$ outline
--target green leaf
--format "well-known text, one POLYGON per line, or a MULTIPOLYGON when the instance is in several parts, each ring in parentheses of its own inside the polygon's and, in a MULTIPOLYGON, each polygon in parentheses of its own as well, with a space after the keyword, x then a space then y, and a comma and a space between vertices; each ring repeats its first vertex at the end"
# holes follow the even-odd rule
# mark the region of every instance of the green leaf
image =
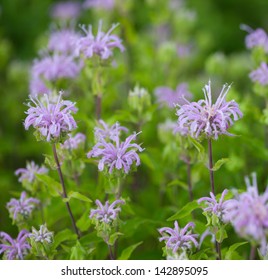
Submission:
POLYGON ((248 242, 239 242, 241 243, 236 243, 229 247, 229 248, 225 255, 225 260, 231 260, 233 255, 234 255, 235 252, 236 254, 236 249, 239 247, 243 245, 248 244, 248 242))
POLYGON ((70 230, 68 229, 64 229, 66 230, 61 231, 55 235, 53 246, 54 250, 55 249, 63 242, 69 240, 75 240, 77 239, 77 235, 70 230))
POLYGON ((89 198, 84 195, 80 194, 82 193, 76 192, 71 191, 68 195, 68 197, 63 199, 64 202, 69 202, 71 198, 74 198, 79 200, 82 201, 90 203, 92 202, 89 198))
POLYGON ((224 226, 222 226, 222 227, 218 229, 215 236, 217 241, 217 242, 222 243, 223 240, 228 237, 227 233, 224 226))
POLYGON ((123 233, 117 232, 114 233, 110 236, 109 241, 108 240, 109 245, 113 246, 116 241, 117 240, 119 236, 123 235, 123 233))
POLYGON ((140 242, 139 242, 135 244, 130 246, 123 250, 119 258, 117 259, 120 260, 128 260, 133 252, 137 247, 143 243, 143 241, 142 241, 140 242))
POLYGON ((91 219, 89 217, 89 212, 85 211, 78 221, 77 220, 76 224, 79 230, 83 232, 83 231, 87 231, 91 224, 91 219))
POLYGON ((184 218, 185 217, 191 214, 192 211, 198 208, 199 208, 199 203, 198 205, 197 201, 193 201, 188 203, 175 214, 169 218, 168 217, 167 221, 171 221, 184 218))
POLYGON ((188 190, 188 186, 185 182, 175 179, 177 180, 174 180, 169 183, 168 183, 167 187, 177 186, 181 187, 186 190, 188 190))
POLYGON ((75 246, 72 247, 71 250, 70 260, 81 260, 85 259, 86 251, 80 243, 81 242, 77 241, 75 246))
POLYGON ((190 141, 194 146, 197 150, 199 154, 205 154, 205 150, 201 143, 199 142, 195 139, 189 136, 188 137, 188 138, 190 141))
POLYGON ((47 188, 47 189, 51 195, 51 196, 56 197, 61 196, 62 187, 60 183, 55 180, 51 177, 45 174, 35 174, 35 175, 40 182, 44 183, 44 184, 47 188))
POLYGON ((218 160, 213 167, 212 170, 215 171, 219 170, 223 164, 227 163, 230 159, 228 158, 223 158, 219 160, 218 160))

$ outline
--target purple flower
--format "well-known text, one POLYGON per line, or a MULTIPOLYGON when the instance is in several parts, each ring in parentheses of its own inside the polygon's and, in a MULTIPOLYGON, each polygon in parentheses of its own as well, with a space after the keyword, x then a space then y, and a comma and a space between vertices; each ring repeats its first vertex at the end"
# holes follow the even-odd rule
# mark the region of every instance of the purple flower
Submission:
POLYGON ((251 72, 249 76, 253 82, 257 82, 262 85, 267 85, 268 83, 268 67, 266 63, 264 62, 262 62, 260 66, 260 67, 255 70, 251 72))
POLYGON ((6 259, 11 260, 18 259, 22 260, 28 253, 31 248, 30 244, 27 241, 29 234, 26 230, 21 230, 18 235, 17 239, 12 239, 8 234, 4 232, 0 232, 0 242, 1 240, 0 249, 0 254, 3 253, 6 258, 6 259))
POLYGON ((211 86, 210 80, 207 85, 203 88, 205 99, 200 100, 197 102, 188 102, 183 105, 177 105, 179 108, 176 114, 178 117, 178 130, 180 130, 194 138, 199 138, 203 133, 206 137, 210 137, 217 140, 219 135, 224 134, 231 136, 233 136, 226 130, 233 125, 235 121, 242 117, 242 113, 239 108, 238 104, 234 100, 226 102, 225 98, 231 86, 224 85, 215 103, 212 103, 211 86))
POLYGON ((198 247, 198 243, 196 239, 199 236, 196 234, 192 234, 192 229, 195 225, 191 222, 187 224, 184 228, 180 229, 177 221, 175 221, 174 224, 174 229, 167 227, 160 228, 158 231, 162 236, 163 237, 159 238, 160 243, 161 241, 165 241, 166 243, 166 247, 170 249, 175 253, 180 249, 191 249, 193 244, 196 247, 198 247))
POLYGON ((83 133, 77 133, 76 135, 72 136, 66 140, 65 141, 61 146, 61 148, 68 150, 73 150, 78 149, 81 145, 85 143, 86 137, 83 133))
POLYGON ((103 204, 98 200, 95 201, 95 202, 98 207, 97 209, 92 209, 89 216, 91 219, 94 218, 100 221, 108 224, 109 223, 117 219, 118 214, 121 210, 121 208, 120 207, 114 208, 116 205, 120 204, 124 204, 126 203, 122 200, 116 200, 111 204, 110 205, 108 201, 105 202, 105 205, 101 205, 103 204))
POLYGON ((87 155, 88 158, 92 157, 96 157, 100 158, 98 166, 99 171, 104 171, 105 164, 109 169, 110 175, 115 167, 117 170, 121 170, 126 174, 129 172, 131 167, 134 162, 136 162, 136 166, 140 165, 140 159, 137 153, 137 149, 140 153, 144 150, 139 145, 135 143, 130 143, 136 139, 137 134, 135 133, 127 137, 125 141, 121 142, 118 137, 115 141, 111 142, 107 142, 104 138, 100 139, 99 141, 87 155))
POLYGON ((77 109, 74 103, 70 101, 66 101, 62 99, 62 92, 60 92, 56 103, 49 100, 48 96, 46 94, 42 101, 36 98, 29 97, 33 104, 29 103, 28 104, 29 109, 26 112, 27 116, 24 122, 25 129, 28 130, 30 126, 33 126, 47 142, 54 141, 58 141, 62 135, 64 136, 71 131, 75 129, 77 125, 71 113, 76 113, 77 109))
POLYGON ((99 141, 102 139, 107 140, 111 139, 110 140, 116 141, 120 135, 120 132, 123 131, 128 132, 128 130, 126 127, 120 126, 121 125, 117 122, 114 124, 110 126, 103 121, 103 120, 98 120, 99 126, 95 127, 94 130, 94 135, 97 141, 99 141))
POLYGON ((73 57, 65 54, 54 54, 51 56, 46 56, 39 60, 35 60, 32 67, 31 72, 31 77, 34 79, 43 79, 46 81, 56 81, 62 78, 67 78, 74 79, 79 74, 82 67, 81 62, 75 61, 73 57))
POLYGON ((191 53, 191 49, 192 49, 190 45, 188 44, 179 44, 177 47, 177 53, 180 58, 189 57, 191 53))
POLYGON ((44 81, 40 77, 33 75, 30 80, 30 92, 31 96, 35 97, 39 95, 50 94, 51 92, 51 91, 46 85, 44 81))
POLYGON ((76 41, 81 37, 80 34, 76 33, 74 30, 70 29, 63 29, 58 31, 54 31, 51 35, 49 39, 48 48, 49 51, 66 54, 74 54, 76 41))
POLYGON ((74 18, 76 18, 80 15, 81 7, 79 3, 78 2, 68 1, 66 2, 59 2, 56 4, 52 6, 51 13, 50 13, 52 18, 56 19, 65 20, 70 20, 74 18))
POLYGON ((49 231, 48 230, 46 225, 41 225, 39 231, 38 231, 34 228, 32 228, 32 233, 29 234, 29 238, 30 238, 36 242, 45 243, 52 243, 53 237, 53 233, 49 231))
POLYGON ((237 197, 226 202, 224 220, 231 222, 235 230, 240 236, 250 240, 253 240, 261 245, 261 247, 266 246, 266 237, 268 230, 268 188, 266 188, 266 191, 261 195, 258 194, 258 189, 257 182, 256 173, 252 173, 252 179, 253 183, 251 185, 249 177, 246 177, 245 179, 247 187, 247 191, 243 193, 237 195, 237 197))
POLYGON ((27 181, 27 182, 31 183, 36 179, 35 174, 43 174, 48 173, 48 169, 43 166, 40 167, 33 161, 26 163, 26 168, 20 168, 15 171, 15 175, 19 176, 19 182, 27 181))
POLYGON ((255 47, 262 47, 267 53, 268 49, 268 37, 266 33, 263 29, 259 28, 255 30, 248 26, 243 24, 242 26, 241 24, 241 28, 249 33, 246 37, 245 40, 246 47, 249 49, 253 49, 255 47))
POLYGON ((210 193, 210 197, 203 197, 198 200, 198 202, 199 204, 203 202, 205 202, 207 207, 203 209, 204 211, 209 213, 214 214, 221 219, 223 215, 225 210, 225 206, 226 202, 224 202, 224 198, 228 191, 226 188, 222 193, 222 194, 218 202, 215 196, 211 191, 210 193))
POLYGON ((86 0, 83 4, 83 8, 87 9, 90 8, 97 8, 109 10, 113 9, 114 5, 115 5, 114 0, 86 0))
POLYGON ((7 208, 12 217, 13 221, 18 220, 18 215, 20 215, 24 218, 28 218, 33 210, 40 202, 39 200, 31 197, 29 198, 26 197, 26 192, 22 192, 21 195, 20 199, 17 200, 17 199, 12 198, 7 204, 7 208))
POLYGON ((119 25, 114 23, 107 33, 102 32, 102 21, 99 21, 98 31, 95 37, 92 32, 92 27, 93 26, 89 25, 87 30, 83 24, 82 29, 86 35, 78 40, 76 44, 76 52, 78 55, 82 53, 85 58, 90 58, 94 55, 100 56, 103 60, 107 59, 113 55, 112 49, 119 48, 121 52, 125 50, 121 40, 117 35, 111 35, 112 31, 119 25))
POLYGON ((192 98, 192 94, 188 91, 188 85, 187 83, 183 83, 178 85, 175 91, 168 87, 157 87, 154 92, 157 98, 158 103, 164 104, 172 108, 174 107, 174 104, 185 104, 185 97, 186 99, 190 99, 192 98))

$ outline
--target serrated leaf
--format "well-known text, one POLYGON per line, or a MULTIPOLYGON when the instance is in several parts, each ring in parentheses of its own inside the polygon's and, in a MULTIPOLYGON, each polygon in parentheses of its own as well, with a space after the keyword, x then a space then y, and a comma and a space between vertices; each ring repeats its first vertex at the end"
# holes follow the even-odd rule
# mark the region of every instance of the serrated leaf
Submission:
POLYGON ((82 193, 76 192, 71 191, 68 195, 68 197, 63 199, 64 202, 69 202, 71 198, 74 198, 79 200, 82 201, 90 203, 92 202, 91 199, 90 199, 84 195, 80 194, 82 193))
POLYGON ((117 232, 114 233, 110 236, 109 241, 108 240, 109 245, 113 246, 116 241, 117 240, 119 236, 123 235, 123 233, 117 232))
POLYGON ((66 230, 61 231, 55 235, 54 239, 53 248, 54 249, 55 249, 63 242, 69 240, 73 240, 77 239, 77 235, 70 230, 68 229, 64 229, 66 230))
POLYGON ((41 182, 44 183, 48 190, 51 195, 51 196, 56 197, 61 196, 62 187, 60 183, 55 180, 51 177, 45 174, 35 174, 36 178, 41 182))
POLYGON ((223 158, 219 160, 215 163, 215 164, 212 169, 212 171, 216 171, 220 169, 223 164, 227 163, 230 159, 228 158, 223 158))
POLYGON ((199 203, 198 205, 197 201, 193 201, 188 203, 175 214, 171 216, 171 217, 166 220, 169 221, 173 221, 179 219, 181 219, 191 214, 192 211, 198 208, 199 208, 199 203))
POLYGON ((119 258, 117 259, 120 260, 128 260, 133 252, 137 247, 143 243, 143 241, 142 241, 140 242, 139 242, 135 244, 130 246, 123 250, 119 258))
POLYGON ((232 255, 235 253, 237 248, 243 245, 248 244, 248 242, 239 242, 241 243, 236 243, 229 247, 229 248, 225 255, 225 260, 228 260, 232 259, 232 255))

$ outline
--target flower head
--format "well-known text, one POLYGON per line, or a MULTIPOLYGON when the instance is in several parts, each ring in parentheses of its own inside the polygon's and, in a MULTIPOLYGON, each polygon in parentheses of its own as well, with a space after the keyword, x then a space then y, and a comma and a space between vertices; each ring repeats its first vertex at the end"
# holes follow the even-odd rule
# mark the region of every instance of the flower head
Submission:
POLYGON ((167 248, 172 250, 173 253, 175 253, 180 249, 191 249, 193 245, 198 248, 198 243, 196 239, 199 236, 196 234, 192 234, 192 229, 195 225, 191 222, 187 224, 184 228, 180 229, 177 221, 175 221, 174 224, 174 229, 167 227, 163 227, 158 230, 162 237, 159 238, 159 241, 164 241, 166 242, 166 246, 167 248))
POLYGON ((123 47, 121 39, 115 35, 111 35, 112 31, 119 25, 114 23, 107 33, 102 32, 102 20, 99 23, 97 35, 95 37, 93 34, 91 25, 90 24, 87 30, 83 24, 82 29, 86 35, 77 40, 76 47, 76 54, 83 54, 86 58, 90 58, 96 55, 100 57, 104 60, 107 59, 113 55, 113 48, 119 48, 121 52, 124 51, 124 47, 123 47))
POLYGON ((192 94, 188 91, 188 87, 187 83, 183 83, 178 85, 175 91, 168 87, 157 87, 155 90, 155 94, 159 103, 163 104, 167 104, 166 105, 173 108, 174 106, 174 104, 179 104, 181 105, 186 103, 185 99, 190 99, 192 98, 192 94))
POLYGON ((108 224, 109 223, 117 219, 118 214, 121 210, 121 208, 119 207, 115 208, 118 204, 122 204, 126 203, 122 200, 116 200, 112 203, 110 205, 108 201, 106 201, 104 205, 98 200, 95 201, 95 202, 98 207, 97 209, 92 209, 89 216, 91 219, 94 218, 100 221, 108 224))
POLYGON ((51 17, 55 19, 66 20, 70 20, 74 18, 76 18, 80 15, 81 7, 79 3, 77 2, 71 1, 68 1, 64 2, 59 2, 56 4, 52 6, 51 13, 51 17))
POLYGON ((262 62, 260 66, 260 67, 255 70, 251 72, 249 76, 253 82, 257 82, 262 85, 267 85, 268 83, 268 65, 264 62, 262 62))
POLYGON ((120 132, 123 131, 128 132, 128 130, 126 127, 120 126, 121 125, 117 122, 114 124, 110 126, 102 120, 98 120, 99 125, 94 128, 94 135, 97 141, 101 140, 102 139, 107 140, 111 139, 110 140, 116 141, 120 135, 120 132))
POLYGON ((60 92, 56 103, 49 100, 47 94, 42 101, 36 98, 29 97, 32 103, 28 103, 29 108, 26 112, 27 116, 24 122, 25 129, 28 130, 30 126, 33 126, 47 142, 54 141, 58 141, 62 135, 64 136, 77 127, 77 125, 72 115, 72 114, 77 112, 77 108, 76 108, 74 103, 70 101, 66 101, 62 99, 62 92, 60 92))
POLYGON ((85 143, 86 137, 83 133, 78 133, 73 136, 71 136, 66 140, 65 141, 61 146, 61 148, 68 150, 73 150, 78 149, 81 145, 85 143))
POLYGON ((15 171, 15 175, 19 176, 19 182, 23 182, 24 180, 30 183, 32 183, 35 179, 36 178, 35 174, 43 174, 48 173, 48 169, 43 166, 40 167, 33 161, 29 162, 27 162, 26 167, 27 168, 20 168, 15 171))
POLYGON ((33 210, 40 202, 39 200, 31 197, 29 198, 26 197, 26 192, 22 192, 20 198, 21 199, 16 199, 12 198, 7 204, 7 208, 9 212, 12 216, 13 220, 18 220, 19 218, 18 214, 24 218, 25 218, 29 217, 33 210))
POLYGON ((224 134, 231 136, 231 134, 226 130, 233 125, 235 121, 242 117, 242 113, 239 108, 238 104, 234 100, 226 102, 225 98, 231 86, 224 85, 215 103, 213 105, 212 100, 211 87, 210 80, 207 85, 203 88, 205 99, 200 100, 197 102, 188 102, 183 105, 177 105, 179 108, 176 114, 178 117, 178 130, 182 130, 185 134, 189 134, 192 138, 198 138, 203 134, 207 137, 217 139, 219 135, 224 134))
POLYGON ((198 202, 199 204, 203 202, 205 202, 207 207, 203 209, 204 211, 212 214, 215 214, 217 217, 222 218, 223 215, 225 210, 225 206, 226 202, 224 202, 224 198, 228 191, 226 188, 222 193, 222 194, 220 198, 218 202, 215 196, 211 191, 210 193, 210 197, 203 197, 198 200, 198 202))
POLYGON ((12 239, 8 234, 4 232, 0 232, 0 242, 1 240, 0 249, 0 254, 3 253, 6 259, 11 260, 19 259, 22 260, 28 253, 31 248, 31 247, 27 241, 27 240, 29 233, 25 230, 21 230, 18 235, 17 239, 12 239))
POLYGON ((96 157, 100 158, 98 168, 100 171, 104 171, 105 164, 109 169, 110 175, 116 167, 117 170, 121 170, 125 173, 128 173, 133 163, 135 162, 136 166, 140 165, 140 159, 136 151, 142 152, 143 150, 140 145, 131 142, 136 139, 137 134, 135 133, 127 137, 125 141, 120 142, 119 136, 113 142, 108 142, 103 138, 99 140, 99 141, 87 155, 88 158, 92 157, 96 157))
POLYGON ((237 195, 237 197, 226 202, 225 209, 226 207, 224 218, 227 221, 231 222, 235 230, 240 236, 259 243, 263 247, 266 243, 266 236, 268 232, 268 187, 262 195, 258 195, 258 191, 256 173, 252 173, 252 185, 248 176, 245 179, 247 187, 247 191, 243 193, 237 195))
POLYGON ((29 234, 29 238, 33 239, 35 242, 46 243, 52 243, 53 237, 53 233, 49 231, 48 230, 46 225, 44 224, 45 225, 41 225, 39 231, 34 228, 32 228, 32 233, 29 234))
POLYGON ((115 5, 114 0, 85 0, 84 4, 83 2, 83 6, 85 9, 92 8, 97 8, 109 10, 113 9, 114 5, 115 5))

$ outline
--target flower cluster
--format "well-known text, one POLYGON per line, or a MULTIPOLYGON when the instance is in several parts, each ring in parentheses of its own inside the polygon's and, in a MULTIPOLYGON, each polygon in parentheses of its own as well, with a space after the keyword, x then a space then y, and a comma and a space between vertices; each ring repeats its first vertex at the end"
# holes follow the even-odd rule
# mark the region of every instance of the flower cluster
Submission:
POLYGON ((102 139, 109 140, 109 139, 115 141, 119 138, 121 130, 122 131, 128 132, 128 130, 126 127, 122 126, 117 122, 111 126, 107 124, 102 120, 98 120, 98 127, 97 125, 94 129, 94 135, 96 140, 98 141, 102 139))
POLYGON ((23 218, 27 218, 31 214, 33 210, 40 202, 39 200, 31 197, 27 199, 26 192, 22 192, 20 198, 21 199, 16 199, 12 198, 7 204, 7 208, 14 221, 18 220, 20 214, 23 218))
POLYGON ((237 197, 226 202, 225 207, 226 211, 225 212, 224 219, 229 222, 233 225, 235 230, 240 236, 256 242, 262 246, 260 247, 266 247, 266 236, 268 232, 268 187, 262 195, 259 195, 258 190, 257 182, 256 173, 252 173, 252 183, 251 185, 250 180, 247 176, 245 180, 247 187, 247 191, 243 193, 237 195, 237 197))
POLYGON ((23 231, 20 231, 16 239, 13 239, 11 236, 4 232, 0 232, 0 242, 1 240, 0 247, 0 254, 4 253, 5 258, 9 260, 13 260, 18 259, 22 260, 28 253, 31 248, 31 247, 27 241, 29 234, 26 230, 21 230, 23 231))
POLYGON ((100 221, 101 222, 108 224, 117 219, 118 214, 121 210, 120 206, 115 208, 118 204, 122 204, 126 203, 122 200, 116 200, 112 203, 110 205, 108 201, 106 201, 104 205, 98 200, 95 201, 95 202, 98 207, 97 209, 92 209, 89 216, 91 219, 95 218, 95 219, 100 221))
POLYGON ((264 62, 262 62, 260 66, 260 67, 255 70, 251 72, 249 76, 253 82, 257 82, 262 85, 264 86, 268 84, 268 65, 264 62))
POLYGON ((29 238, 30 238, 36 242, 45 243, 52 243, 53 237, 53 233, 49 231, 48 230, 46 225, 41 225, 39 231, 34 228, 32 228, 32 233, 29 234, 29 238))
POLYGON ((211 85, 210 80, 207 85, 203 89, 205 99, 200 100, 197 102, 188 102, 183 105, 177 105, 179 108, 176 114, 178 117, 178 130, 180 130, 194 138, 198 138, 203 134, 209 138, 218 139, 218 136, 222 134, 231 135, 227 130, 233 125, 235 121, 242 117, 242 113, 239 108, 238 104, 234 100, 226 102, 225 98, 231 86, 224 85, 214 105, 212 102, 211 85))
POLYGON ((191 222, 187 224, 184 228, 180 229, 177 221, 175 221, 174 224, 174 230, 173 228, 165 227, 161 228, 157 231, 163 236, 159 238, 159 242, 164 241, 166 242, 166 246, 167 248, 172 250, 173 253, 175 253, 180 249, 184 250, 191 249, 193 245, 198 248, 198 241, 195 239, 199 236, 196 234, 192 234, 192 229, 195 225, 191 222))
POLYGON ((33 126, 47 142, 54 141, 59 141, 61 136, 64 136, 77 127, 77 125, 71 113, 76 113, 77 109, 72 101, 62 100, 62 92, 60 92, 56 103, 49 100, 48 95, 45 95, 43 101, 39 100, 40 99, 29 97, 33 104, 29 103, 28 104, 29 109, 26 112, 27 116, 24 122, 25 129, 28 130, 30 126, 33 126))
POLYGON ((70 20, 76 18, 80 15, 81 7, 79 3, 77 2, 71 1, 68 1, 64 2, 58 2, 58 3, 53 5, 50 13, 52 18, 62 20, 70 20))
POLYGON ((111 175, 114 169, 121 170, 125 173, 129 173, 132 165, 135 161, 136 166, 140 165, 140 159, 136 151, 142 152, 143 150, 140 145, 131 142, 135 140, 138 134, 135 133, 127 137, 125 141, 120 141, 119 135, 114 139, 108 140, 104 138, 100 138, 97 143, 93 148, 87 155, 88 158, 94 157, 95 158, 100 158, 98 165, 98 170, 103 171, 106 165, 111 175))
POLYGON ((19 176, 19 182, 28 181, 26 182, 33 183, 36 177, 35 175, 38 174, 44 174, 48 173, 48 169, 43 166, 40 167, 33 161, 29 162, 27 162, 26 167, 27 168, 20 168, 15 171, 15 175, 19 176))
POLYGON ((155 94, 159 103, 161 104, 165 104, 170 107, 173 108, 175 104, 179 104, 181 105, 185 104, 186 100, 185 99, 191 100, 190 99, 192 98, 192 94, 188 91, 188 84, 186 83, 182 83, 177 86, 175 91, 168 87, 157 87, 155 90, 155 94))
POLYGON ((112 49, 116 48, 120 49, 121 52, 125 50, 121 40, 117 35, 111 35, 112 31, 119 25, 115 24, 112 26, 106 34, 102 30, 102 20, 99 23, 97 35, 95 37, 93 34, 91 25, 90 24, 87 30, 83 24, 82 29, 86 35, 77 40, 76 45, 76 54, 78 55, 82 54, 86 58, 90 58, 94 55, 98 55, 101 59, 105 60, 113 55, 112 49))
POLYGON ((73 150, 78 149, 81 145, 85 143, 86 137, 83 133, 78 133, 73 136, 70 136, 62 145, 61 143, 61 148, 65 149, 66 150, 73 150))
POLYGON ((109 10, 113 9, 114 5, 115 5, 114 0, 86 0, 83 4, 83 6, 85 9, 90 8, 99 8, 109 10))

